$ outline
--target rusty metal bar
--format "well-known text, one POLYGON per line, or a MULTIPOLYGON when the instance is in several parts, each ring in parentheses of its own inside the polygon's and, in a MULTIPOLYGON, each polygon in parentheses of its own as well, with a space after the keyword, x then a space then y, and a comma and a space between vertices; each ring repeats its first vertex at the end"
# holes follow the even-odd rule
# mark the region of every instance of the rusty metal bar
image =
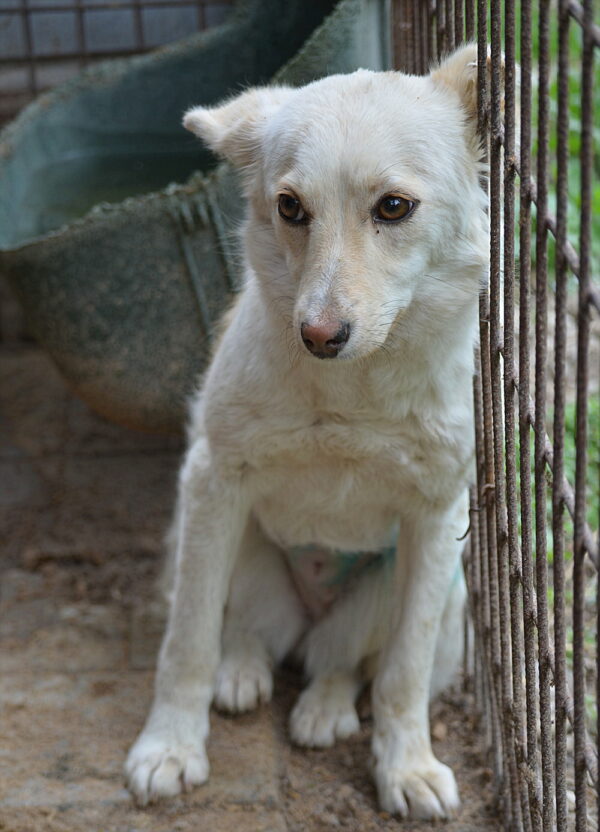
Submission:
POLYGON ((586 737, 585 714, 584 617, 585 595, 585 553, 584 531, 586 523, 587 411, 589 372, 590 312, 587 300, 588 287, 591 281, 591 213, 593 154, 593 88, 594 44, 592 33, 593 15, 592 0, 585 0, 583 8, 583 47, 581 85, 581 139, 580 162, 581 184, 579 304, 578 315, 576 421, 575 445, 576 449, 573 596, 573 672, 575 721, 574 731, 576 821, 576 832, 587 831, 587 803, 586 794, 587 768, 585 755, 586 737))
POLYGON ((521 616, 522 600, 522 568, 519 542, 515 426, 515 380, 516 374, 514 358, 515 250, 514 241, 515 215, 515 175, 510 162, 515 153, 516 133, 516 61, 514 0, 506 0, 504 24, 505 39, 504 102, 505 121, 504 140, 504 329, 503 338, 505 450, 508 552, 510 573, 508 589, 512 659, 512 713, 510 717, 514 726, 512 755, 521 813, 519 820, 524 830, 532 830, 526 774, 526 754, 525 721, 522 683, 523 673, 523 629, 521 616))
MULTIPOLYGON (((480 362, 483 428, 484 489, 480 497, 480 505, 484 513, 487 547, 483 554, 484 568, 484 589, 487 607, 489 611, 489 624, 486 651, 489 658, 489 684, 493 765, 497 781, 502 784, 504 775, 503 758, 506 748, 506 737, 503 733, 504 720, 499 717, 502 704, 502 648, 500 634, 500 607, 498 577, 498 567, 494 472, 495 468, 492 378, 492 354, 490 322, 491 293, 489 289, 480 293, 480 362)), ((478 126, 481 136, 486 136, 489 122, 489 91, 487 79, 487 25, 485 0, 478 0, 478 126)), ((503 790, 505 815, 510 816, 510 788, 503 790)))
POLYGON ((561 488, 564 478, 564 449, 566 394, 565 387, 566 343, 567 265, 564 251, 567 237, 569 105, 568 64, 569 30, 568 2, 560 0, 559 7, 558 121, 557 126, 557 201, 556 250, 554 401, 552 488, 554 622, 555 740, 555 791, 557 832, 566 832, 567 826, 566 769, 567 765, 566 748, 567 711, 566 648, 564 542, 563 502, 561 488))
POLYGON ((434 56, 432 39, 433 35, 431 24, 430 11, 430 6, 428 2, 423 2, 421 6, 422 44, 424 60, 423 64, 425 73, 429 72, 434 62, 434 56))
POLYGON ((465 25, 464 21, 465 11, 463 0, 455 0, 454 17, 454 45, 455 47, 461 44, 465 38, 465 25))
POLYGON ((405 72, 411 72, 413 64, 413 51, 412 44, 413 22, 412 15, 413 9, 411 0, 400 0, 392 5, 392 25, 394 33, 394 51, 395 67, 405 72))
MULTIPOLYGON (((535 359, 535 429, 534 433, 535 535, 538 647, 542 785, 543 791, 542 817, 544 831, 554 828, 554 779, 552 721, 552 682, 549 655, 548 589, 546 519, 545 442, 547 363, 547 230, 545 223, 537 221, 536 226, 536 250, 535 359)), ((550 70, 549 47, 550 0, 541 0, 539 8, 538 112, 538 131, 537 174, 539 211, 543 218, 547 212, 548 196, 547 192, 549 131, 549 76, 550 70)))
MULTIPOLYGON (((454 28, 454 0, 445 0, 445 12, 444 16, 445 32, 445 46, 446 52, 451 52, 454 48, 455 43, 454 28)), ((456 0, 457 4, 461 2, 461 0, 456 0)))
POLYGON ((415 74, 420 74, 422 71, 421 64, 422 56, 420 53, 420 29, 420 17, 419 0, 412 0, 412 57, 412 61, 411 72, 415 74))
POLYGON ((480 665, 482 674, 479 686, 483 697, 479 702, 486 717, 485 722, 488 733, 487 740, 488 748, 495 750, 494 761, 501 741, 498 735, 498 723, 495 717, 496 700, 494 690, 491 663, 488 659, 491 654, 491 615, 489 590, 488 545, 487 520, 486 514, 488 501, 491 495, 486 476, 484 437, 483 392, 481 381, 481 363, 479 350, 476 355, 476 371, 474 381, 474 403, 477 485, 477 560, 474 572, 476 579, 476 597, 478 597, 477 616, 477 624, 480 634, 480 665))
MULTIPOLYGON (((508 533, 505 494, 503 397, 502 392, 502 349, 503 341, 501 325, 502 265, 502 144, 498 140, 503 112, 502 31, 502 0, 492 0, 491 7, 490 173, 490 299, 489 303, 490 325, 489 330, 494 469, 493 473, 496 541, 496 557, 498 621, 500 649, 500 692, 502 737, 502 772, 508 786, 505 790, 505 817, 511 817, 516 831, 523 829, 519 809, 520 803, 518 773, 514 758, 515 742, 512 715, 513 708, 512 693, 508 558, 508 533)), ((507 285, 510 293, 512 287, 510 278, 507 285)), ((513 391, 510 384, 509 388, 511 400, 513 391)))
MULTIPOLYGON (((539 710, 536 642, 536 602, 534 588, 531 482, 531 461, 529 407, 531 291, 531 262, 528 255, 519 257, 519 380, 518 384, 519 418, 520 503, 521 511, 521 557, 523 577, 523 612, 525 671, 527 776, 531 822, 533 832, 542 832, 542 801, 538 774, 540 765, 537 727, 539 710)), ((521 68, 520 113, 520 147, 522 174, 520 181, 519 208, 519 252, 529 252, 531 248, 531 215, 532 199, 528 184, 531 170, 532 118, 532 29, 531 4, 525 1, 521 6, 521 33, 520 46, 521 68)))
POLYGON ((423 5, 425 10, 426 18, 427 33, 428 65, 434 63, 437 58, 436 31, 435 24, 435 8, 432 3, 426 1, 423 5))
POLYGON ((444 6, 442 0, 436 0, 435 8, 436 32, 436 43, 437 59, 439 60, 447 50, 447 45, 445 25, 445 19, 444 6))
POLYGON ((476 28, 475 23, 476 19, 475 8, 475 4, 474 0, 465 0, 465 13, 466 35, 466 40, 470 41, 474 40, 476 28))
POLYGON ((569 12, 573 19, 577 21, 582 27, 585 26, 586 30, 591 38, 594 46, 596 47, 600 47, 600 26, 596 25, 595 23, 585 19, 584 10, 581 4, 575 0, 569 0, 568 8, 569 12))

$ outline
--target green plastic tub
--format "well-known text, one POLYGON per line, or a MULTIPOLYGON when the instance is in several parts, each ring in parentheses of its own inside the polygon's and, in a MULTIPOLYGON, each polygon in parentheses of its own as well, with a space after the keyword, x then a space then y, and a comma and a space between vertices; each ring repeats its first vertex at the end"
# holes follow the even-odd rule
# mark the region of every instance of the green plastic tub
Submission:
POLYGON ((358 67, 388 68, 389 54, 386 0, 254 0, 239 4, 226 24, 145 56, 105 62, 34 102, 0 134, 0 266, 23 305, 30 329, 48 351, 72 388, 97 411, 126 425, 149 430, 181 430, 186 400, 206 362, 212 328, 236 288, 238 277, 233 234, 243 212, 235 172, 221 164, 181 127, 182 112, 191 105, 212 103, 245 86, 275 81, 299 85, 329 73, 351 71, 358 67))

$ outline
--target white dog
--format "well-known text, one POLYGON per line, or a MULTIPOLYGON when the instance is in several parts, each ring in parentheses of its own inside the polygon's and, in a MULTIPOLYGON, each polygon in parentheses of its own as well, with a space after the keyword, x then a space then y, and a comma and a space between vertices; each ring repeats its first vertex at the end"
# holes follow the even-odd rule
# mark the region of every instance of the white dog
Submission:
POLYGON ((464 584, 460 567, 461 537, 468 526, 467 489, 473 473, 472 375, 478 318, 478 292, 488 264, 488 236, 480 144, 476 132, 476 48, 467 45, 426 77, 364 71, 324 78, 299 89, 280 87, 250 89, 219 107, 190 109, 183 124, 243 171, 249 208, 243 234, 246 263, 245 287, 231 312, 201 389, 193 403, 187 455, 181 471, 175 524, 176 554, 173 600, 158 665, 154 705, 126 763, 130 787, 141 804, 205 782, 210 771, 205 751, 211 703, 233 712, 254 708, 272 695, 272 667, 295 648, 302 655, 310 682, 291 713, 291 735, 301 745, 326 746, 358 729, 355 699, 363 680, 372 677, 374 774, 382 809, 404 816, 445 819, 460 805, 454 775, 432 753, 428 720, 428 699, 448 681, 460 658, 464 584))

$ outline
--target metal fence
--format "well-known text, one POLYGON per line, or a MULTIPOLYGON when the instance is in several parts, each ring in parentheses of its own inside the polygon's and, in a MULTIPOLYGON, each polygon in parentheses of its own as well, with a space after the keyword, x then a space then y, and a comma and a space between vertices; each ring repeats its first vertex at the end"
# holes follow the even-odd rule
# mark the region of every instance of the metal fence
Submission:
POLYGON ((598 272, 600 139, 592 118, 600 81, 593 68, 600 42, 600 30, 593 20, 593 1, 558 0, 409 2, 395 2, 396 55, 399 67, 418 73, 463 40, 477 39, 479 50, 479 127, 488 147, 491 265, 488 291, 481 295, 479 369, 474 388, 478 482, 472 493, 470 548, 465 560, 475 638, 475 687, 487 727, 504 827, 511 830, 597 830, 599 813, 598 748, 600 702, 598 494, 600 292, 591 275, 598 272))
POLYGON ((0 0, 0 121, 7 120, 38 93, 76 74, 81 68, 104 58, 140 53, 220 23, 230 8, 231 0, 0 0))

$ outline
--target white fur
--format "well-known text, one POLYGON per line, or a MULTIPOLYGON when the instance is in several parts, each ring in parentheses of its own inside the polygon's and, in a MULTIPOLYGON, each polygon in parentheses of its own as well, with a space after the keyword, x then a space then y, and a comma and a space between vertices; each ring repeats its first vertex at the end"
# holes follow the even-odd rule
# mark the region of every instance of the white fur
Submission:
POLYGON ((271 695, 271 667, 296 647, 312 682, 292 713, 292 739, 304 745, 328 745, 358 729, 354 700, 363 681, 373 674, 374 774, 383 810, 423 818, 448 818, 460 802, 452 772, 432 755, 428 722, 428 697, 450 678, 460 656, 464 584, 455 578, 468 519, 466 493, 472 475, 473 441, 471 390, 479 288, 487 270, 488 236, 475 117, 475 46, 461 50, 426 78, 364 71, 322 79, 303 88, 253 89, 214 109, 194 108, 184 123, 244 171, 249 211, 243 234, 246 281, 192 408, 188 452, 181 472, 174 534, 176 553, 174 596, 158 666, 155 701, 147 724, 128 756, 127 771, 131 789, 142 804, 204 780, 209 772, 204 751, 210 702, 235 712, 253 707, 271 695), (299 598, 280 550, 311 543, 344 551, 375 551, 386 545, 386 535, 394 522, 401 523, 395 569, 367 570, 318 622, 311 621, 299 598), (300 323, 321 324, 340 320, 350 322, 350 340, 335 360, 318 360, 301 343, 300 323), (418 204, 413 215, 395 225, 374 222, 373 207, 389 192, 400 192, 418 204), (307 225, 291 226, 277 214, 280 189, 294 192, 312 218, 307 225))

